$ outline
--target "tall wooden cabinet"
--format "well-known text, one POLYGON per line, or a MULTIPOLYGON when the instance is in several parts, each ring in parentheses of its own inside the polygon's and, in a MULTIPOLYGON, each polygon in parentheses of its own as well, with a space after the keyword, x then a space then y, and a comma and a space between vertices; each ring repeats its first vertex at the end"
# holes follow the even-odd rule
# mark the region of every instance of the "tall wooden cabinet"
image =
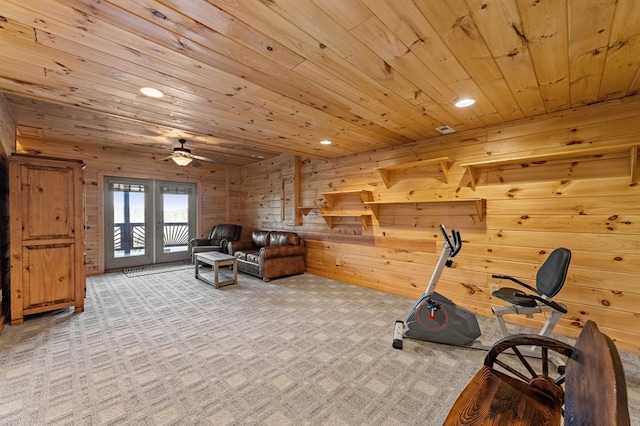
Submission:
POLYGON ((9 159, 10 266, 11 270, 10 295, 11 326, 21 324, 25 315, 74 306, 76 312, 84 311, 85 287, 83 188, 83 165, 82 161, 50 158, 15 153, 9 159))

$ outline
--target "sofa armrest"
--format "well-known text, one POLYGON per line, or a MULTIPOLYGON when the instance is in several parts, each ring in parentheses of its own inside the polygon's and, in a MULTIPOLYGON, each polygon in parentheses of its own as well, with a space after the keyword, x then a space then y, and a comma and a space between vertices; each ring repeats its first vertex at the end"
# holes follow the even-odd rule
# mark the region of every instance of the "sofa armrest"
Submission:
POLYGON ((234 252, 249 249, 255 249, 255 244, 254 246, 253 241, 230 241, 227 243, 228 253, 232 255, 234 252))
POLYGON ((260 249, 260 257, 265 259, 270 258, 284 257, 302 255, 306 252, 304 246, 296 245, 286 245, 284 246, 272 246, 264 247, 260 249))
POLYGON ((198 238, 192 238, 189 243, 191 247, 198 246, 209 246, 214 245, 210 239, 198 238))

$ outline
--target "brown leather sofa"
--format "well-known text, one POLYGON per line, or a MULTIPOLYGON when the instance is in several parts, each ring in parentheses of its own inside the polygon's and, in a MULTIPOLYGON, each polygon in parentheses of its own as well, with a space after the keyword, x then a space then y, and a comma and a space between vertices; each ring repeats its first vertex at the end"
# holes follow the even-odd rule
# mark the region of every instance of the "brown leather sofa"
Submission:
POLYGON ((252 241, 232 241, 227 244, 228 252, 237 258, 238 270, 262 278, 264 282, 274 278, 285 276, 304 273, 306 268, 304 256, 305 251, 304 242, 297 233, 280 231, 269 231, 259 230, 252 232, 252 241))

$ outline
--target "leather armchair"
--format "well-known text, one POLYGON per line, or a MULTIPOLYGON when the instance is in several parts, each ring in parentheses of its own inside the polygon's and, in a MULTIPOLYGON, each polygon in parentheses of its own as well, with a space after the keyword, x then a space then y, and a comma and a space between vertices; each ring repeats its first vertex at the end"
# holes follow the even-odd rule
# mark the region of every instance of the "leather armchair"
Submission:
POLYGON ((231 241, 240 241, 242 226, 233 224, 218 224, 212 228, 208 238, 195 238, 190 241, 191 254, 192 258, 195 253, 210 251, 219 251, 226 254, 227 243, 231 241))

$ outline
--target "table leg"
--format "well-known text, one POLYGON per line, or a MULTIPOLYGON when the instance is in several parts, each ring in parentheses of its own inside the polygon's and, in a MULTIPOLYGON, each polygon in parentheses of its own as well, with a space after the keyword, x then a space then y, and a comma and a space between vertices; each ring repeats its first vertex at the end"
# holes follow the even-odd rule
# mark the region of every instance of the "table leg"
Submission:
POLYGON ((217 261, 214 261, 214 287, 217 289, 219 286, 219 265, 217 261))

